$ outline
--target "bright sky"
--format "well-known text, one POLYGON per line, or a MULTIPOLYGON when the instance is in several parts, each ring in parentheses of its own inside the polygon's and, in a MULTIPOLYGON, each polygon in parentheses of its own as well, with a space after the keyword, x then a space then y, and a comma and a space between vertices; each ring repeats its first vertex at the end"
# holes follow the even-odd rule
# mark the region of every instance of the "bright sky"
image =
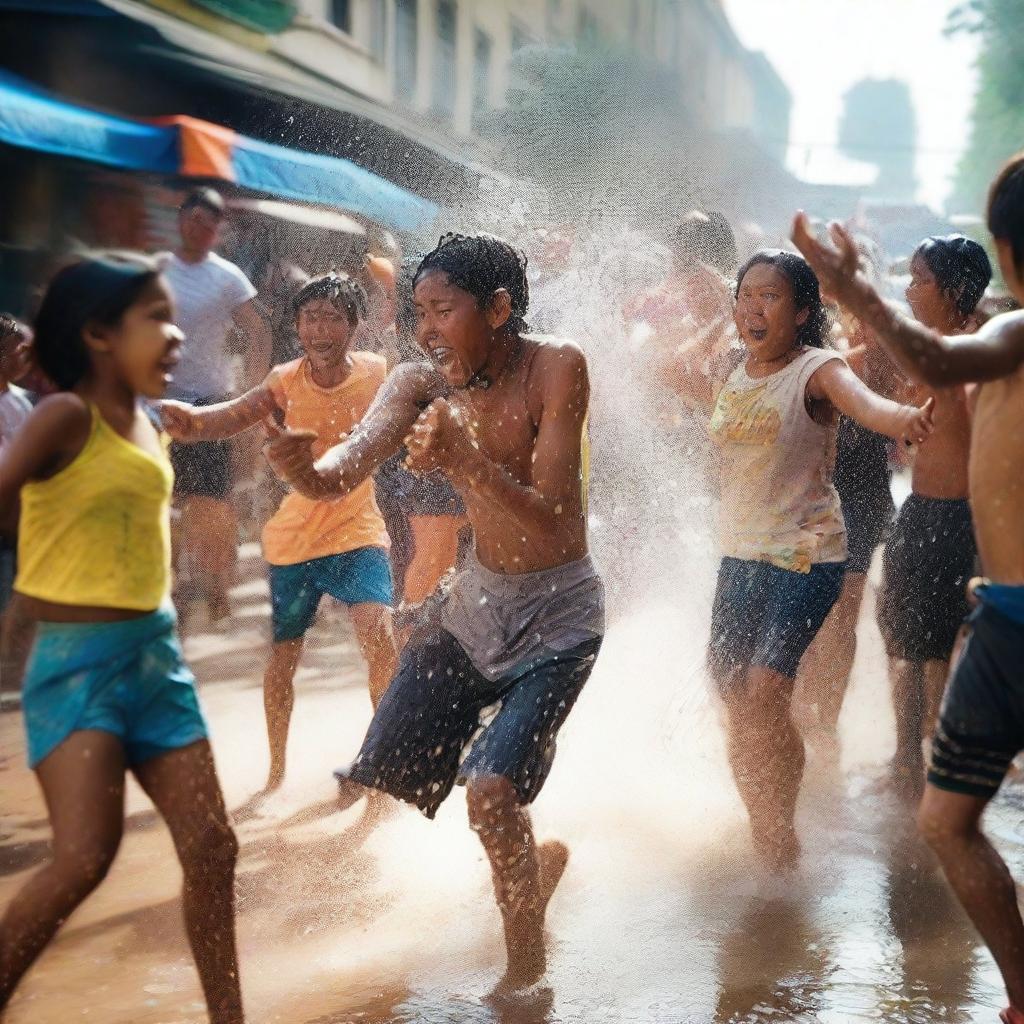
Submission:
POLYGON ((788 161, 791 170, 805 180, 856 184, 872 180, 873 168, 845 158, 835 149, 843 94, 860 78, 902 78, 910 84, 918 122, 916 170, 919 182, 918 198, 941 210, 948 193, 959 153, 966 143, 969 116, 976 80, 974 65, 977 44, 975 38, 961 33, 949 38, 942 33, 949 12, 963 0, 724 0, 725 8, 742 42, 750 49, 763 51, 794 95, 788 161))

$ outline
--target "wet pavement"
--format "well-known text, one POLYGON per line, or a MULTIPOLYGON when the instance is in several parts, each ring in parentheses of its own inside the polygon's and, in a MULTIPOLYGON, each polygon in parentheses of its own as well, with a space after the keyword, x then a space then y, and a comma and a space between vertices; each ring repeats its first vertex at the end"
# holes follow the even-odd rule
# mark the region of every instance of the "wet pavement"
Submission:
MULTIPOLYGON (((799 813, 804 865, 784 882, 761 875, 752 856, 742 809, 729 779, 717 711, 701 672, 710 580, 701 579, 684 595, 649 597, 644 608, 615 619, 591 681, 565 729, 555 770, 533 813, 538 836, 567 840, 573 857, 549 910, 550 968, 544 985, 517 1000, 496 1006, 485 999, 503 967, 500 925, 481 848, 466 826, 464 798, 457 790, 432 823, 404 808, 367 830, 360 807, 334 814, 330 770, 353 755, 370 716, 364 669, 343 611, 322 615, 299 673, 286 787, 269 800, 251 801, 267 769, 260 684, 266 649, 267 593, 251 549, 242 568, 257 574, 234 594, 236 615, 225 632, 196 632, 185 644, 212 728, 216 757, 242 845, 238 884, 241 963, 249 1021, 294 1024, 649 1022, 995 1023, 1004 999, 996 970, 912 831, 909 810, 876 785, 895 741, 879 640, 866 628, 841 725, 843 756, 838 768, 811 758, 799 813)), ((166 832, 133 782, 128 798, 128 826, 117 862, 103 886, 74 916, 25 981, 8 1010, 8 1024, 94 1020, 112 1024, 193 1024, 206 1016, 183 934, 177 895, 180 876, 166 832)), ((42 802, 25 762, 19 714, 0 715, 0 905, 47 853, 48 831, 42 802)), ((989 814, 989 829, 1021 878, 1021 792, 1012 785, 989 814)))

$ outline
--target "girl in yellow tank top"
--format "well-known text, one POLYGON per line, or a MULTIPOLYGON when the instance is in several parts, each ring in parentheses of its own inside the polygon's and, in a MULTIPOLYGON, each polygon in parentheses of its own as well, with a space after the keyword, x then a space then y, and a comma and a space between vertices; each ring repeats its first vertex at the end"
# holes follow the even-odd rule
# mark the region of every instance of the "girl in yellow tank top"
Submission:
POLYGON ((39 624, 22 695, 29 761, 44 792, 54 834, 52 857, 10 901, 0 925, 0 1009, 60 925, 98 883, 117 850, 124 820, 124 768, 130 768, 171 828, 183 867, 186 904, 211 1022, 237 1024, 243 1020, 234 939, 233 880, 236 844, 227 816, 191 674, 182 657, 169 604, 169 502, 173 475, 159 436, 139 401, 162 396, 178 358, 182 335, 173 322, 171 298, 155 264, 142 256, 110 253, 86 257, 60 271, 50 284, 35 323, 34 359, 61 391, 44 399, 0 455, 0 522, 21 497, 17 589, 39 624))

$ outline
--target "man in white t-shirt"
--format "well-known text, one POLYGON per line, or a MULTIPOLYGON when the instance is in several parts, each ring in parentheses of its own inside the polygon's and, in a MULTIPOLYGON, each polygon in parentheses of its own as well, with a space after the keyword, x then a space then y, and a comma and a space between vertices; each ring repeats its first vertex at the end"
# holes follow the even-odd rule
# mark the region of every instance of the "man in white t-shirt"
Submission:
MULTIPOLYGON (((264 379, 270 366, 271 338, 269 327, 255 300, 256 290, 240 268, 213 252, 225 217, 224 200, 214 189, 202 188, 188 195, 179 209, 180 246, 174 251, 158 257, 175 302, 175 318, 185 337, 181 355, 168 396, 198 404, 212 404, 238 395, 228 337, 233 326, 245 337, 243 389, 247 390, 264 379)), ((237 523, 230 497, 232 485, 232 449, 229 440, 171 447, 181 516, 177 540, 179 569, 204 590, 213 622, 229 614, 227 596, 237 539, 237 523)))

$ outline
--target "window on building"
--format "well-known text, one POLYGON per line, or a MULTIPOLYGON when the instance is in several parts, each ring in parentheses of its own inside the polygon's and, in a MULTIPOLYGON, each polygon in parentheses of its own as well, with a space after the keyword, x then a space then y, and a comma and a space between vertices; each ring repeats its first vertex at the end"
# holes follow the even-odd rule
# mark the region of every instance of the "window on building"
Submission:
POLYGON ((445 118, 450 118, 454 111, 456 87, 456 45, 457 11, 455 0, 438 0, 436 11, 436 50, 433 62, 433 77, 432 106, 435 112, 445 118))
POLYGON ((352 17, 351 4, 350 0, 330 0, 329 7, 329 17, 332 23, 338 28, 347 33, 351 33, 352 29, 352 17))
POLYGON ((485 122, 490 108, 490 95, 493 45, 491 37, 477 27, 474 34, 474 74, 473 119, 474 129, 478 131, 485 122))
POLYGON ((413 99, 416 89, 418 61, 418 33, 417 0, 395 0, 395 54, 394 58, 395 92, 397 99, 408 103, 413 99))

